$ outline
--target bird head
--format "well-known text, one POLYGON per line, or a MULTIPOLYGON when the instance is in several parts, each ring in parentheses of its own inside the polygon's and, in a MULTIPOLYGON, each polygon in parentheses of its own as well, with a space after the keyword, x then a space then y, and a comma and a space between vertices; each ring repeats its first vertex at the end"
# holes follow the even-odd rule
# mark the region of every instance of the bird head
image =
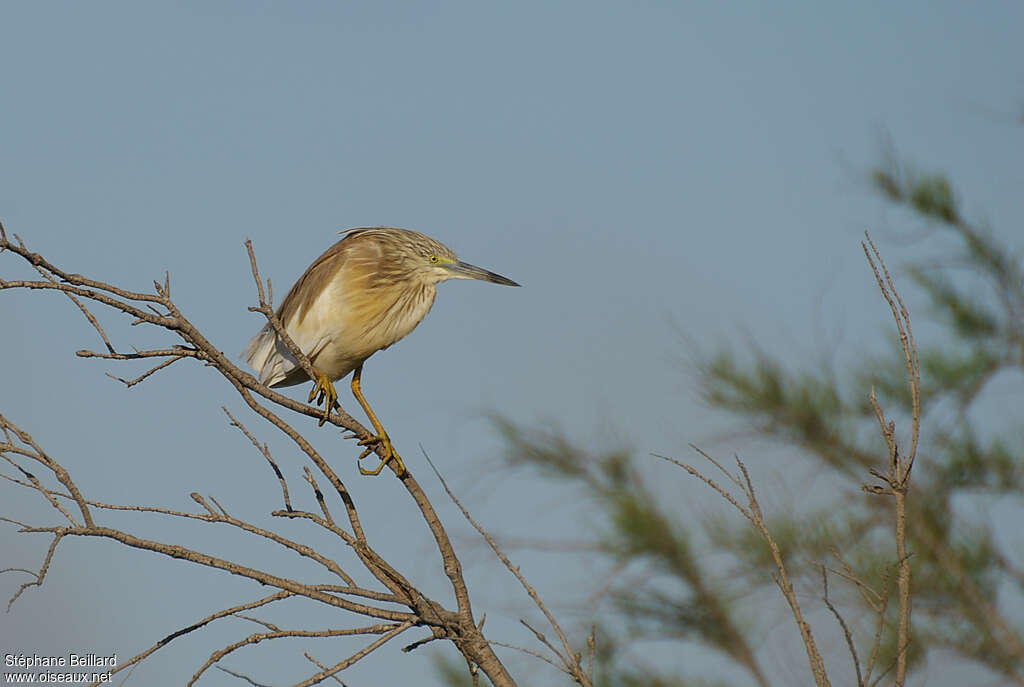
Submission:
POLYGON ((346 239, 367 239, 366 247, 375 257, 375 270, 381 280, 398 283, 429 285, 452 279, 473 279, 511 286, 520 286, 515 282, 495 273, 459 260, 452 250, 435 239, 415 231, 390 227, 372 227, 345 231, 346 239))
POLYGON ((434 284, 451 279, 469 279, 480 280, 508 286, 519 286, 519 284, 496 273, 459 260, 453 251, 443 244, 425 235, 408 231, 407 256, 413 263, 413 268, 421 278, 434 284))
POLYGON ((437 282, 452 279, 472 279, 485 281, 508 286, 519 286, 519 284, 498 274, 459 260, 449 250, 447 254, 436 252, 427 254, 425 258, 433 276, 437 282))

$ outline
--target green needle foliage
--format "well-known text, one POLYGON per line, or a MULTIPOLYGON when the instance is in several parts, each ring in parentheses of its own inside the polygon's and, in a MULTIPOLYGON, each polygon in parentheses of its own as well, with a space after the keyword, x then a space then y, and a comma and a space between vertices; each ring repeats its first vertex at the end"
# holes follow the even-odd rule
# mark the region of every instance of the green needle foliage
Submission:
MULTIPOLYGON (((1024 272, 1021 261, 986 228, 965 220, 954 186, 944 174, 919 173, 890 159, 870 175, 880 195, 926 221, 952 250, 941 262, 916 261, 901 270, 930 302, 930 310, 912 313, 915 324, 925 322, 929 337, 917 341, 921 381, 921 439, 907 503, 907 543, 912 569, 912 621, 908 657, 911 682, 935 650, 974 663, 1009 683, 1024 685, 1024 617, 1019 611, 1024 585, 1024 561, 1019 551, 1000 550, 984 512, 998 500, 1024 523, 1024 438, 1020 383, 1024 365, 1024 272), (998 376, 1017 384, 1012 397, 987 398, 985 392, 998 376)), ((766 514, 767 524, 806 606, 822 610, 822 565, 830 570, 830 599, 847 623, 861 665, 874 661, 870 682, 892 680, 898 618, 892 498, 862 491, 871 468, 884 472, 888 454, 867 394, 873 388, 881 406, 899 429, 909 427, 912 409, 903 350, 897 344, 885 356, 866 352, 845 372, 815 368, 790 370, 767 350, 719 351, 697 365, 704 400, 762 438, 798 450, 820 475, 833 476, 837 491, 828 504, 793 505, 766 514)), ((763 538, 729 508, 701 523, 680 520, 674 504, 664 504, 640 478, 651 457, 627 452, 590 453, 558 432, 539 431, 498 420, 511 464, 535 466, 551 477, 580 487, 605 514, 599 537, 601 550, 622 572, 607 593, 614 615, 600 619, 607 626, 617 616, 628 631, 598 633, 598 684, 610 687, 699 684, 696 675, 656 676, 621 649, 638 640, 653 638, 695 642, 710 648, 745 671, 756 685, 770 684, 755 652, 765 628, 752 621, 753 613, 738 614, 736 601, 774 588, 775 563, 763 538)), ((834 652, 825 657, 835 684, 858 684, 848 657, 834 652)))
MULTIPOLYGON (((621 564, 639 560, 652 573, 649 584, 635 581, 614 587, 609 594, 617 611, 627 620, 632 637, 639 639, 677 639, 701 642, 723 653, 752 672, 758 673, 751 646, 735 620, 728 597, 715 582, 716 576, 701 565, 685 524, 677 521, 663 508, 643 481, 632 455, 623 451, 613 451, 596 456, 578 448, 559 433, 527 429, 501 419, 495 420, 507 443, 509 461, 514 464, 528 464, 539 467, 553 476, 583 485, 607 516, 607 526, 600 540, 601 549, 621 564), (665 579, 676 583, 664 586, 665 579)), ((623 686, 635 684, 639 674, 634 669, 612 670, 604 660, 606 678, 598 684, 623 686), (607 673, 615 673, 614 679, 608 680, 607 673)), ((648 671, 646 684, 683 685, 672 677, 654 683, 648 671)))
MULTIPOLYGON (((995 547, 990 523, 954 507, 965 502, 987 507, 1003 494, 1019 500, 1024 478, 1024 435, 1019 408, 1007 403, 996 409, 1003 419, 1015 419, 1015 429, 1002 437, 987 421, 984 390, 995 377, 1024 370, 1024 277, 1020 261, 987 230, 965 220, 949 179, 941 174, 919 174, 891 162, 871 174, 876 187, 887 199, 905 206, 955 240, 956 254, 941 264, 915 263, 906 270, 931 303, 930 315, 944 334, 918 345, 922 384, 922 442, 907 514, 913 575, 913 635, 909 655, 912 667, 920 667, 930 648, 945 649, 1017 683, 1024 684, 1024 624, 1021 617, 1008 617, 1004 598, 1021 598, 1022 561, 995 547)), ((751 364, 739 364, 731 351, 715 355, 703 365, 701 382, 706 401, 748 423, 762 436, 799 448, 813 461, 844 475, 864 477, 864 468, 879 465, 879 439, 869 431, 875 419, 864 398, 873 386, 885 410, 909 419, 911 406, 902 351, 895 346, 888 357, 869 356, 846 377, 816 370, 785 372, 781 363, 763 351, 754 351, 751 364)), ((891 524, 890 503, 884 498, 856 498, 852 488, 837 520, 816 514, 786 513, 772 517, 773 530, 791 558, 825 562, 825 546, 843 553, 859 579, 868 582, 873 576, 890 593, 893 561, 876 554, 891 524)), ((896 653, 892 632, 884 632, 879 664, 885 666, 896 653)), ((887 621, 895 624, 895 604, 887 605, 887 621)), ((761 562, 765 575, 771 569, 768 561, 761 562)))

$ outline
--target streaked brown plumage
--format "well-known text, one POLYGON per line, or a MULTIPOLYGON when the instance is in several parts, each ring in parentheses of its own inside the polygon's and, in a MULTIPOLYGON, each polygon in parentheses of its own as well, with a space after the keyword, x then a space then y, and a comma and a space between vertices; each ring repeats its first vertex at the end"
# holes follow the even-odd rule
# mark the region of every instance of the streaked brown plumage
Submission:
MULTIPOLYGON (((342 238, 315 260, 289 291, 277 312, 285 330, 309 359, 318 373, 309 400, 319 395, 326 402, 321 424, 325 421, 337 397, 332 382, 354 371, 352 391, 370 418, 379 436, 369 443, 382 442, 401 473, 405 469, 360 390, 361 364, 374 353, 386 348, 410 333, 429 311, 434 301, 437 283, 449 279, 479 279, 512 286, 519 285, 497 274, 460 262, 449 248, 422 233, 387 227, 349 229, 342 238)), ((251 340, 243 354, 265 385, 275 387, 290 386, 304 382, 309 378, 268 324, 251 340)), ((372 474, 379 473, 387 458, 372 474)))

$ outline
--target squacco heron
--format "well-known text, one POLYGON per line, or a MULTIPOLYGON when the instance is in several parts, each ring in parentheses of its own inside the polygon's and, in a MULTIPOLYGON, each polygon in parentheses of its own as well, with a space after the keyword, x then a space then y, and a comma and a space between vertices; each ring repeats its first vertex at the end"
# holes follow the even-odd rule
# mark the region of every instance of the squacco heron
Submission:
MULTIPOLYGON (((385 349, 409 334, 428 313, 435 297, 437 283, 451 279, 477 279, 510 286, 520 285, 502 276, 458 260, 454 252, 436 240, 417 232, 387 226, 346 230, 343 237, 315 260, 292 287, 276 312, 286 332, 312 363, 315 375, 308 401, 325 405, 319 424, 325 423, 338 398, 333 382, 352 372, 351 390, 372 424, 377 435, 358 444, 366 447, 358 460, 366 457, 377 443, 382 444, 382 462, 372 471, 359 467, 361 474, 378 474, 389 461, 395 461, 396 473, 400 476, 406 471, 384 428, 361 392, 362 365, 373 353, 385 349)), ((262 383, 275 388, 301 384, 309 378, 268 323, 249 343, 242 355, 258 373, 262 383)))

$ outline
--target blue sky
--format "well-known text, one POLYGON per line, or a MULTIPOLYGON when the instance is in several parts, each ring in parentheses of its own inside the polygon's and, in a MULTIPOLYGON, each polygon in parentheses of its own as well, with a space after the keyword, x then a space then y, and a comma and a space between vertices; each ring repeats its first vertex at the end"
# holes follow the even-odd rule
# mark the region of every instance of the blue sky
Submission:
MULTIPOLYGON (((225 352, 239 352, 260 324, 242 241, 252 238, 262 270, 282 293, 343 228, 382 223, 432 234, 469 261, 523 283, 522 290, 460 282, 441 286, 433 311, 412 336, 367 362, 363 386, 410 467, 443 503, 416 447, 423 444, 482 523, 501 535, 573 537, 590 526, 592 512, 556 487, 498 470, 500 446, 484 415, 493 410, 523 422, 553 422, 598 446, 620 441, 646 453, 684 454, 687 443, 709 441, 717 422, 695 401, 691 374, 678 363, 684 339, 703 345, 749 339, 790 361, 856 352, 887 323, 857 242, 868 228, 894 265, 914 254, 896 232, 918 226, 878 202, 863 178, 889 141, 925 169, 952 170, 969 214, 986 220, 1003 239, 1020 249, 1021 128, 1024 11, 1018 3, 550 3, 106 2, 100 3, 5 3, 0 9, 0 220, 34 249, 68 270, 141 290, 169 270, 176 302, 225 352)), ((104 375, 142 371, 73 357, 75 350, 97 346, 96 336, 69 303, 47 293, 0 296, 3 359, 0 411, 27 430, 99 498, 186 507, 190 491, 210 492, 246 514, 269 510, 276 485, 218 409, 225 404, 287 460, 298 460, 209 370, 186 365, 127 391, 104 375)), ((30 590, 0 622, 0 646, 28 651, 134 652, 225 599, 245 598, 245 590, 186 566, 96 542, 67 542, 42 590, 30 590)), ((396 484, 357 476, 353 447, 322 431, 316 441, 345 464, 358 503, 391 553, 431 588, 433 556, 396 484)), ((496 639, 527 644, 515 621, 529 611, 512 582, 480 552, 452 509, 441 508, 456 530, 496 639)), ((591 573, 577 557, 521 552, 522 568, 550 598, 563 598, 591 573)), ((425 658, 394 651, 353 668, 348 685, 432 683, 425 658)), ((135 673, 138 685, 180 684, 215 646, 191 638, 135 673)), ((33 567, 47 544, 0 528, 3 566, 33 567)), ((296 650, 248 654, 275 684, 298 679, 303 661, 296 650)), ((103 312, 102 318, 120 349, 168 341, 103 312)), ((690 494, 694 487, 669 471, 667 494, 690 494)), ((30 513, 32 499, 13 495, 5 511, 30 513)), ((0 277, 26 273, 0 255, 0 277)), ((746 455, 754 470, 770 478, 773 465, 746 455)), ((7 574, 0 578, 4 598, 21 581, 7 574)), ((688 667, 718 668, 697 652, 688 667)))

